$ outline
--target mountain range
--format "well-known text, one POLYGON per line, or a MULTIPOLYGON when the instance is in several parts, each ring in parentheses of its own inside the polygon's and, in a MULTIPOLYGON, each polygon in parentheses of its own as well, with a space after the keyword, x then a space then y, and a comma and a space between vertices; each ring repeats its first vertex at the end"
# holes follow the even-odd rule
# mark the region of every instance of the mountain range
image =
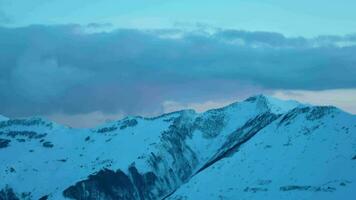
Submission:
POLYGON ((92 200, 96 199, 113 200, 193 200, 291 199, 356 199, 356 116, 345 112, 333 106, 317 106, 302 104, 295 101, 286 101, 263 95, 257 95, 221 108, 198 113, 193 110, 183 110, 149 118, 136 116, 108 123, 89 129, 81 129, 64 126, 39 117, 12 119, 0 116, 0 200, 65 199, 92 200))

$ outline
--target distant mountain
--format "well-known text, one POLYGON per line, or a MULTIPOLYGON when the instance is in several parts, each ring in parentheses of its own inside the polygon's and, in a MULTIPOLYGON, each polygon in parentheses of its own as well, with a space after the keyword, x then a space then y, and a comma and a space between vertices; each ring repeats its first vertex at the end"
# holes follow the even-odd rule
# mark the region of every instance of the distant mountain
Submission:
POLYGON ((96 199, 149 200, 156 200, 241 199, 354 199, 356 193, 356 116, 344 112, 334 107, 305 105, 294 101, 284 101, 261 95, 248 98, 244 101, 202 113, 186 110, 165 114, 154 118, 130 117, 91 129, 74 129, 51 122, 41 118, 11 119, 0 121, 0 200, 25 199, 71 199, 92 200, 96 199))

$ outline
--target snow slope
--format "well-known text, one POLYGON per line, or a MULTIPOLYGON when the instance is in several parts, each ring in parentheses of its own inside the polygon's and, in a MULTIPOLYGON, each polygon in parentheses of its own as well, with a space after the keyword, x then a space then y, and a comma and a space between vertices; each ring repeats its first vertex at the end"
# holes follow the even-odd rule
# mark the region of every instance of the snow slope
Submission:
POLYGON ((193 177, 190 181, 182 186, 168 199, 173 200, 206 199, 297 199, 355 199, 356 193, 356 118, 333 107, 305 107, 295 109, 281 116, 240 147, 236 153, 222 160, 193 177))
POLYGON ((9 119, 8 118, 4 116, 0 115, 0 121, 4 121, 9 119))
POLYGON ((340 197, 355 194, 355 174, 351 172, 356 162, 352 157, 356 154, 355 135, 355 117, 332 107, 316 107, 303 105, 293 101, 284 101, 260 95, 222 108, 210 110, 204 113, 197 113, 191 109, 166 114, 153 118, 129 117, 119 121, 106 124, 93 129, 74 129, 50 122, 42 118, 12 119, 0 122, 0 199, 170 199, 228 199, 260 197, 280 198, 289 197, 293 198, 302 197, 307 199, 318 190, 323 191, 316 194, 326 197, 340 197))

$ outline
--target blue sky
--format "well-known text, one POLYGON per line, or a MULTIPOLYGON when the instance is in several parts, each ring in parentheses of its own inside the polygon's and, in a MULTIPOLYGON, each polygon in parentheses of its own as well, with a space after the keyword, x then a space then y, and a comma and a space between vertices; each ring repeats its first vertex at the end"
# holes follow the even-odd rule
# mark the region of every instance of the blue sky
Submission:
POLYGON ((350 0, 329 1, 317 0, 312 1, 304 0, 295 1, 273 0, 230 0, 218 1, 196 0, 152 0, 148 1, 136 0, 104 0, 100 1, 90 0, 33 0, 29 1, 17 0, 1 0, 0 3, 3 19, 5 15, 9 26, 23 26, 31 24, 61 24, 76 23, 80 24, 97 23, 110 23, 117 27, 132 28, 164 28, 171 27, 175 25, 202 23, 218 27, 240 29, 252 31, 265 31, 278 32, 288 36, 303 36, 310 37, 321 35, 347 34, 356 32, 356 12, 353 11, 356 6, 356 1, 350 0))
POLYGON ((353 10, 356 6, 356 1, 282 1, 278 0, 222 1, 168 1, 154 0, 148 1, 94 0, 34 0, 30 1, 8 0, 0 0, 0 113, 8 117, 44 116, 56 121, 78 127, 86 127, 131 115, 155 115, 179 109, 192 108, 202 111, 214 107, 222 106, 249 96, 261 93, 285 99, 295 99, 303 102, 326 105, 332 104, 352 113, 356 113, 356 15, 353 10))

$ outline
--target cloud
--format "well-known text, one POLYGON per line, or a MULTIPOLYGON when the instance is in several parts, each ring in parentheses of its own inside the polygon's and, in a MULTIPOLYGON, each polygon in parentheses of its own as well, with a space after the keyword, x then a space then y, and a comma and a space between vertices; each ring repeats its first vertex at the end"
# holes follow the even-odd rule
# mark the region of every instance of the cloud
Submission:
POLYGON ((108 31, 87 32, 87 26, 69 25, 44 26, 40 25, 16 28, 0 28, 0 100, 0 113, 11 117, 35 115, 51 116, 60 113, 64 116, 89 115, 100 112, 104 115, 114 115, 118 113, 129 115, 160 113, 178 107, 208 108, 233 99, 240 99, 253 94, 278 90, 314 90, 349 89, 356 88, 356 48, 354 44, 356 36, 352 35, 342 36, 322 36, 315 38, 289 38, 277 33, 217 29, 206 31, 201 27, 196 30, 168 29, 149 30, 119 29, 108 31), (179 104, 169 107, 166 102, 171 100, 179 104))
POLYGON ((116 120, 123 118, 125 116, 121 113, 109 114, 101 112, 102 111, 96 111, 92 112, 83 114, 76 114, 70 115, 61 113, 57 113, 49 115, 48 118, 49 118, 57 122, 57 123, 69 125, 73 127, 80 128, 91 128, 95 126, 96 125, 102 124, 116 120))
POLYGON ((17 64, 13 70, 12 69, 11 80, 16 83, 14 86, 18 93, 22 95, 26 98, 30 98, 34 100, 42 103, 48 101, 49 98, 56 98, 56 95, 64 92, 70 88, 77 83, 89 78, 92 75, 85 70, 80 70, 75 67, 63 65, 59 67, 58 59, 49 57, 47 58, 40 58, 30 53, 29 55, 21 56, 19 59, 17 64))
POLYGON ((230 104, 237 101, 237 99, 234 99, 234 100, 227 101, 229 100, 211 101, 202 102, 190 103, 182 103, 174 101, 167 101, 163 102, 162 107, 163 105, 163 112, 166 113, 171 112, 188 109, 192 109, 198 112, 202 112, 206 111, 210 109, 217 108, 229 105, 230 104))
POLYGON ((317 105, 331 105, 336 106, 346 111, 351 113, 356 114, 356 89, 336 89, 334 90, 311 91, 299 90, 279 90, 273 92, 273 96, 283 99, 292 99, 297 100, 301 102, 317 105))
POLYGON ((86 27, 91 28, 106 28, 111 27, 114 25, 110 23, 99 23, 93 22, 86 25, 88 26, 86 27))

